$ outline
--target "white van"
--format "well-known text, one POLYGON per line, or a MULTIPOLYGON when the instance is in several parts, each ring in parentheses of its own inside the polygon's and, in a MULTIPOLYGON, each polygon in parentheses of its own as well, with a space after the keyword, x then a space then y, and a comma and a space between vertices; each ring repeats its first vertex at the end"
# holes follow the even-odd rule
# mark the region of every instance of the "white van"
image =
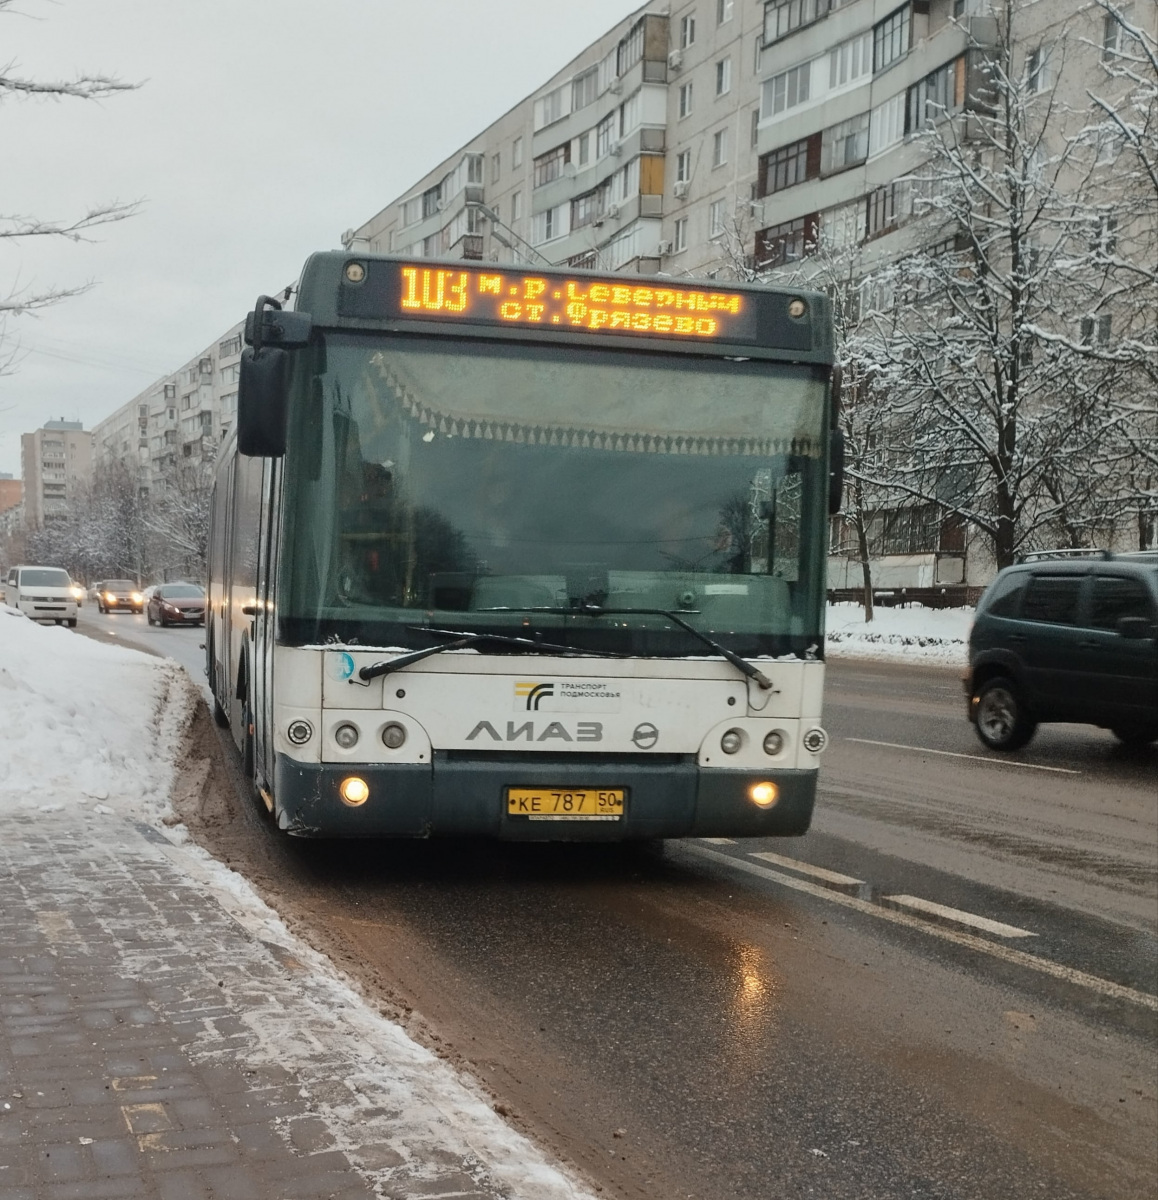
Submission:
POLYGON ((58 567, 21 565, 11 568, 6 579, 5 600, 8 606, 18 609, 34 620, 64 622, 74 628, 77 624, 77 606, 73 584, 66 570, 58 567))

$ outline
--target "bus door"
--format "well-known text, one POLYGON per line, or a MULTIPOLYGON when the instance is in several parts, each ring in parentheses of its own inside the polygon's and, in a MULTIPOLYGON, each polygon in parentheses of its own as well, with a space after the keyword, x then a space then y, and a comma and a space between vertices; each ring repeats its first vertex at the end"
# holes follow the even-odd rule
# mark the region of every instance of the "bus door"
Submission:
POLYGON ((275 459, 265 459, 263 473, 256 587, 257 609, 253 625, 253 694, 255 737, 255 762, 257 775, 267 788, 272 780, 273 750, 272 726, 273 720, 272 702, 276 604, 275 591, 277 546, 274 531, 278 528, 280 509, 280 462, 275 459))

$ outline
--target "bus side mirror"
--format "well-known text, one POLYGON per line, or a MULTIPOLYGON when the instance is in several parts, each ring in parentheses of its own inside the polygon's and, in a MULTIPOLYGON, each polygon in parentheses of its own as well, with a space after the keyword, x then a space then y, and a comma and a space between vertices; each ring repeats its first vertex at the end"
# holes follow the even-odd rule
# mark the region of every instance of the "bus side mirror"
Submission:
POLYGON ((828 513, 834 515, 840 512, 843 504, 845 453, 845 441, 843 433, 840 429, 833 429, 830 434, 829 472, 828 489, 828 513))
POLYGON ((286 451, 289 369, 289 352, 282 348, 265 345, 257 349, 247 347, 241 355, 237 415, 238 451, 244 455, 256 457, 283 457, 286 451))

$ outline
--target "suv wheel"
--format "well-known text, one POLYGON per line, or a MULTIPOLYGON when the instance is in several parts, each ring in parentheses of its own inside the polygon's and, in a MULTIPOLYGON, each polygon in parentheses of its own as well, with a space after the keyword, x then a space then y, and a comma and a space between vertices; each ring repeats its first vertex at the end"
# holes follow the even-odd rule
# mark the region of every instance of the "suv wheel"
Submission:
POLYGON ((989 748, 1000 751, 1013 751, 1027 744, 1036 730, 1036 722, 1029 715, 1018 689, 1007 677, 995 677, 984 682, 976 694, 976 730, 981 741, 989 748))

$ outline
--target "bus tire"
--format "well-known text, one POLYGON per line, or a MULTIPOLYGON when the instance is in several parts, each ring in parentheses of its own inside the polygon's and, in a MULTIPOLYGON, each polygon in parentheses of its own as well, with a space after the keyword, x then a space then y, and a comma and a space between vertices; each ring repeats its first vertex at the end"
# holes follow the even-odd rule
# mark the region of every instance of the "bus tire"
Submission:
POLYGON ((245 778, 253 783, 255 771, 255 754, 251 715, 248 703, 246 703, 242 710, 243 731, 242 767, 245 778))

